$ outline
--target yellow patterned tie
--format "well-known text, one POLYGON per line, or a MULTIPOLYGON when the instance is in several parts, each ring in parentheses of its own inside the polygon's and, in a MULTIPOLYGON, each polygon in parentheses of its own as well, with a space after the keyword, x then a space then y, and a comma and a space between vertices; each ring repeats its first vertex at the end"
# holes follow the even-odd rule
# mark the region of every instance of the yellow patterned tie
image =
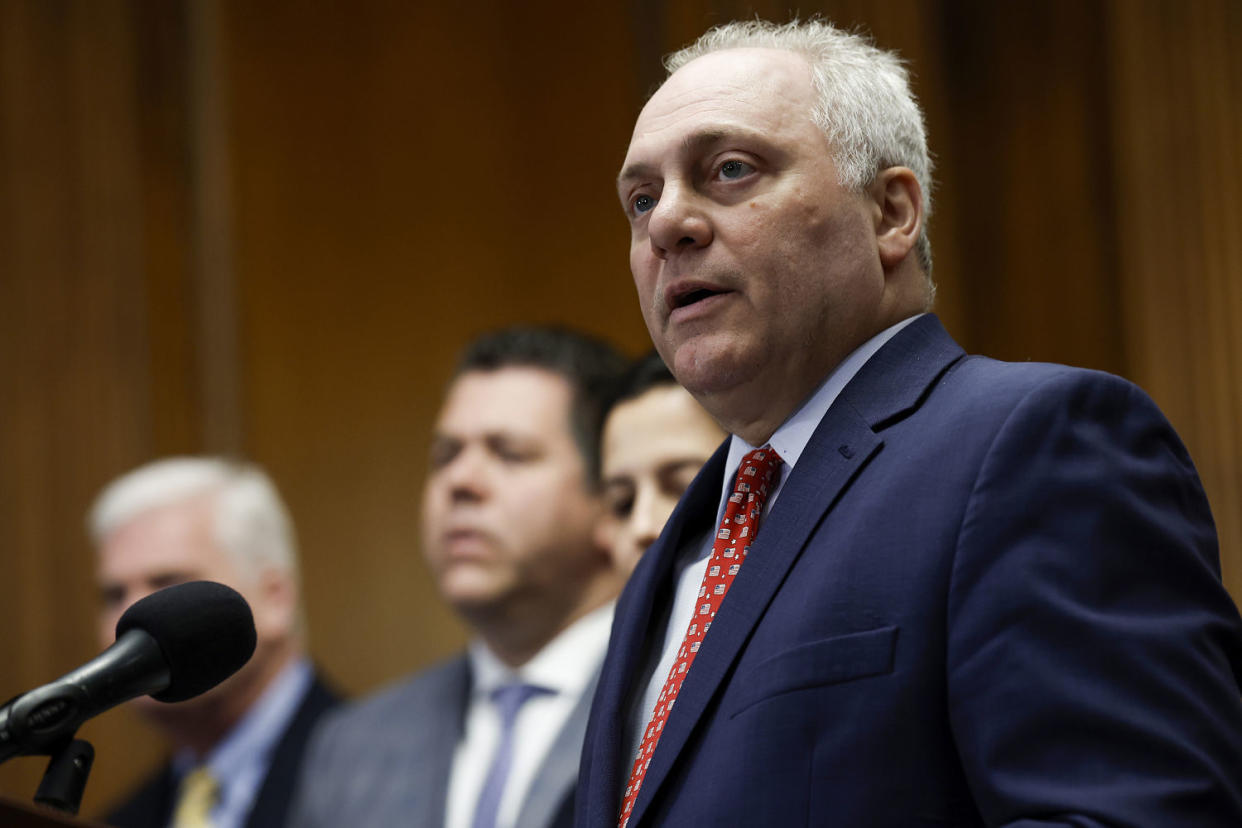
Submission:
POLYGON ((216 803, 219 792, 219 784, 206 767, 198 767, 186 776, 179 787, 177 803, 171 828, 212 828, 213 823, 210 817, 210 811, 216 803))

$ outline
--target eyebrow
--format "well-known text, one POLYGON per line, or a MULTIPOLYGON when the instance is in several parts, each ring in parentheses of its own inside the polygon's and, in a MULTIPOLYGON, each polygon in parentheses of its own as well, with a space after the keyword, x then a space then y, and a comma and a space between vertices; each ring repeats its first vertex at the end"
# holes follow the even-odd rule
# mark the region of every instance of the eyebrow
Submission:
MULTIPOLYGON (((732 136, 760 136, 759 131, 746 127, 736 126, 722 127, 706 127, 687 136, 681 141, 681 151, 690 153, 718 143, 732 136)), ((654 165, 642 162, 624 166, 617 178, 618 187, 631 180, 649 177, 657 171, 654 165)))

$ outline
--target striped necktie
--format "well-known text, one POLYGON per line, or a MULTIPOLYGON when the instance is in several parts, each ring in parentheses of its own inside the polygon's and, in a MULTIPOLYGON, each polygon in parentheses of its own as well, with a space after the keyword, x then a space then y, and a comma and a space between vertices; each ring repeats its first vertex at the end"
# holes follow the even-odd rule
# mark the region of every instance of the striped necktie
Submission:
POLYGON ((490 768, 479 797, 471 828, 495 828, 501 801, 511 768, 513 759, 514 727, 518 713, 524 704, 536 695, 554 692, 545 688, 524 684, 516 683, 498 687, 492 694, 492 700, 499 712, 501 725, 500 739, 490 768))

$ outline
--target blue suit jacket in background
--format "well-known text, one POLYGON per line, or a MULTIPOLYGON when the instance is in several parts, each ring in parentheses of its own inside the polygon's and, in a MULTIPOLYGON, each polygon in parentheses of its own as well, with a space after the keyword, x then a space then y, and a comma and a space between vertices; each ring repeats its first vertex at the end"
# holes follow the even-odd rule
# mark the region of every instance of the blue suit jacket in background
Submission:
MULTIPOLYGON (((1110 375, 1046 364, 1008 364, 966 355, 929 315, 904 328, 863 367, 827 413, 783 487, 689 672, 647 772, 630 826, 838 826, 842 828, 1003 825, 1242 827, 1242 623, 1220 580, 1215 532, 1206 499, 1186 450, 1150 399, 1130 383, 1110 375)), ((627 722, 667 623, 678 550, 712 528, 720 495, 726 451, 722 446, 692 485, 621 597, 584 747, 575 823, 582 828, 614 828, 632 760, 627 722)))

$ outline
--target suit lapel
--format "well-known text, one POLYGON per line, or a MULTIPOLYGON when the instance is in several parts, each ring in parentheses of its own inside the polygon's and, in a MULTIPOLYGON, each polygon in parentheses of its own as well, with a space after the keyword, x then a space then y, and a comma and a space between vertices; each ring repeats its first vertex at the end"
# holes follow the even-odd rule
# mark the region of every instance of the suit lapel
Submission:
MULTIPOLYGON (((444 824, 448 789, 455 750, 464 730, 466 713, 471 691, 472 681, 467 658, 463 654, 448 663, 444 674, 422 710, 411 710, 413 732, 418 736, 409 742, 409 767, 406 803, 399 811, 402 824, 436 826, 444 824)), ((393 813, 388 818, 397 819, 398 813, 393 813)), ((394 727, 401 727, 402 723, 394 723, 394 727)))
POLYGON ((882 443, 851 407, 834 405, 828 412, 781 491, 777 501, 762 524, 747 559, 720 608, 679 693, 647 771, 630 823, 637 826, 648 802, 660 786, 756 624, 802 550, 815 525, 862 466, 882 443), (833 434, 831 449, 820 435, 833 434), (846 447, 848 451, 837 451, 838 445, 846 447))
POLYGON ((621 800, 620 794, 626 784, 632 760, 626 723, 636 698, 641 696, 644 687, 634 684, 648 673, 647 659, 660 644, 673 588, 673 572, 679 552, 714 521, 728 449, 727 439, 698 473, 667 523, 660 537, 640 561, 618 601, 610 641, 593 706, 592 729, 588 732, 583 760, 583 807, 587 813, 586 824, 594 826, 616 825, 621 800))
POLYGON ((548 828, 562 811, 566 800, 573 792, 578 776, 579 760, 592 699, 598 679, 598 671, 586 687, 535 776, 513 828, 548 828))
MULTIPOLYGON (((629 824, 638 826, 647 805, 659 789, 749 637, 823 516, 833 507, 846 487, 863 471, 867 460, 884 445, 877 431, 916 408, 936 380, 963 352, 930 314, 905 327, 864 365, 824 416, 763 523, 745 563, 720 608, 681 689, 645 777, 629 824)), ((716 474, 718 499, 721 468, 716 474)), ((710 503, 713 517, 717 502, 710 503)))

